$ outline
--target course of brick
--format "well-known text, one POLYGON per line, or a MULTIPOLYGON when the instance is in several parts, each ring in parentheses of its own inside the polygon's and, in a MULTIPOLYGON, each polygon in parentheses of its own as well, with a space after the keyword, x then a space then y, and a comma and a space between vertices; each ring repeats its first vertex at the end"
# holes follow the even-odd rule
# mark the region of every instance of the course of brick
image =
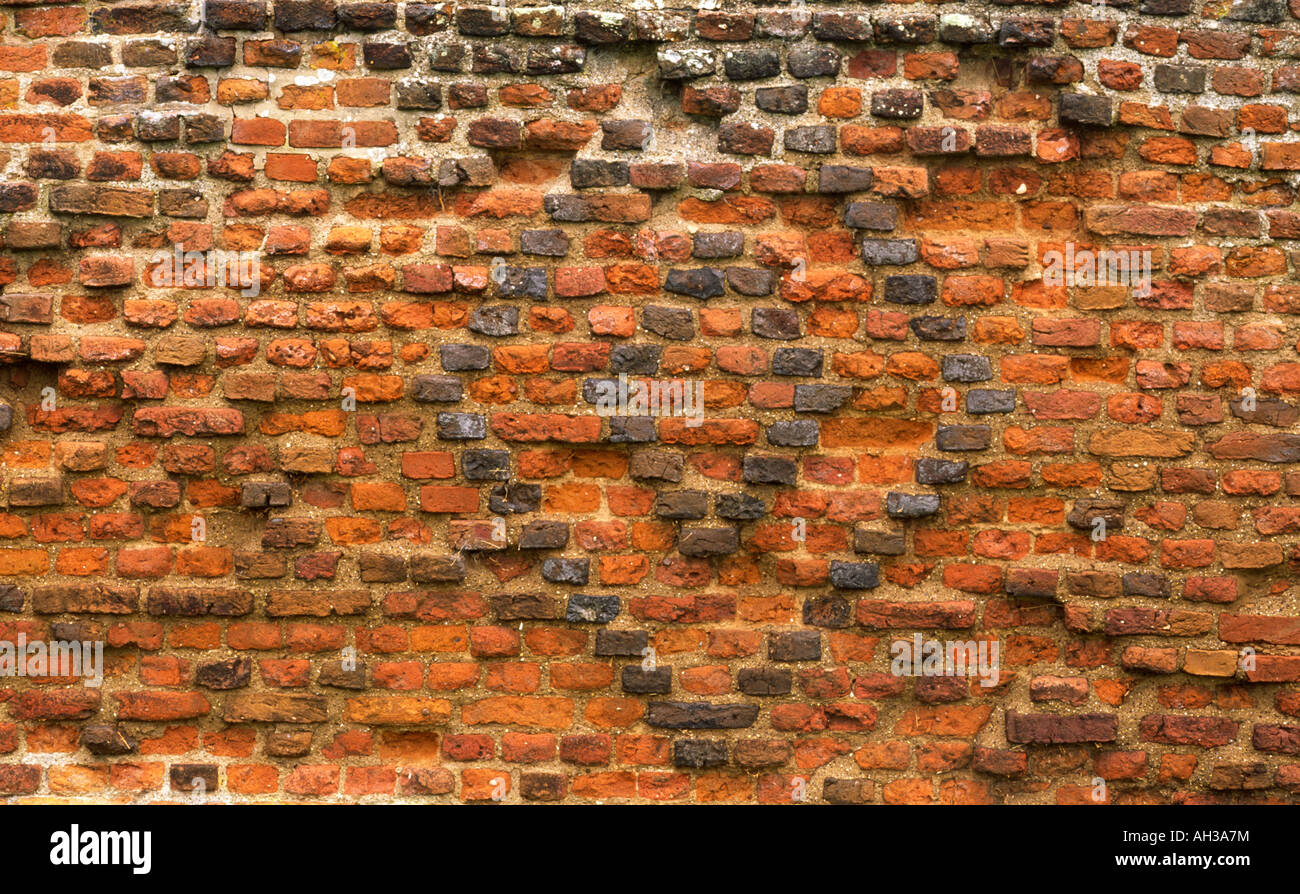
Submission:
POLYGON ((1300 283, 1296 279, 1300 1, 1129 0, 1113 3, 605 3, 557 5, 239 0, 85 3, 0 0, 0 284, 0 638, 105 642, 103 687, 72 679, 0 678, 0 795, 12 800, 1001 803, 1292 801, 1300 787, 1300 607, 1290 579, 1300 565, 1300 283), (891 673, 891 642, 914 637, 998 643, 1000 680, 891 673), (703 383, 703 415, 600 415, 596 401, 623 380, 703 383), (1151 259, 1147 286, 1045 279, 1048 257, 1106 249, 1151 259), (166 278, 173 257, 211 269, 220 253, 256 260, 250 280, 166 278))

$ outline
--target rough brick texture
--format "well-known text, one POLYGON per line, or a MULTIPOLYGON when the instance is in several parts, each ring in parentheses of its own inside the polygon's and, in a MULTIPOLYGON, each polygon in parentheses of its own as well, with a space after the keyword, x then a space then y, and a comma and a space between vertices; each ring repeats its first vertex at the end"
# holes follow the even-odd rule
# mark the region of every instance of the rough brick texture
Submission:
POLYGON ((1290 578, 1300 564, 1300 282, 1296 278, 1300 2, 1279 0, 946 4, 483 5, 277 0, 87 4, 0 0, 0 229, 1 635, 105 642, 104 686, 15 676, 0 681, 0 796, 12 799, 306 800, 999 803, 1290 801, 1300 789, 1300 615, 1290 578), (892 674, 891 642, 914 637, 999 643, 1000 682, 892 674), (600 415, 596 403, 619 378, 704 386, 701 416, 600 415), (1053 257, 1092 258, 1102 249, 1151 263, 1143 283, 1051 278, 1053 257), (187 274, 215 268, 219 252, 252 260, 242 279, 187 274))

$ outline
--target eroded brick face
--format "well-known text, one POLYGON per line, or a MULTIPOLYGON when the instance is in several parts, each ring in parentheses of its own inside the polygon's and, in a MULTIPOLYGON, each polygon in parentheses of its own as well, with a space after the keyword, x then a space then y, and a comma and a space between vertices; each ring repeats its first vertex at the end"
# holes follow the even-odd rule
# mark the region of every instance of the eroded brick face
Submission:
POLYGON ((1300 3, 1151 0, 1137 4, 716 4, 708 9, 264 0, 50 5, 4 0, 0 63, 0 329, 3 508, 0 518, 0 632, 5 640, 103 642, 103 685, 12 674, 0 680, 0 795, 11 799, 816 802, 1003 803, 1289 801, 1300 788, 1300 623, 1290 579, 1300 558, 1300 473, 1295 98, 1300 89, 1300 3), (895 641, 996 646, 996 677, 898 673, 895 641), (700 399, 675 413, 607 414, 601 401, 638 382, 700 399))

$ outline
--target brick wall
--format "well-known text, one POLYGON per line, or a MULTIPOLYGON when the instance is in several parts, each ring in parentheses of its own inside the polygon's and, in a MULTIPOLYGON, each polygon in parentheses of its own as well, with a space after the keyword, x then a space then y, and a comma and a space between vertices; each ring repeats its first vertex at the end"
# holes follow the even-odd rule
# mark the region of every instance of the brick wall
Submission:
POLYGON ((1300 786, 1300 613, 1290 579, 1300 558, 1300 460, 1295 105, 1300 86, 1300 2, 1276 0, 914 5, 783 3, 664 9, 653 3, 553 6, 275 0, 40 5, 4 0, 0 49, 0 320, 1 630, 5 641, 103 642, 103 682, 16 673, 0 680, 0 794, 15 799, 1072 803, 1291 799, 1300 786), (986 645, 995 675, 900 673, 894 642, 986 645), (610 414, 603 402, 640 382, 684 398, 672 413, 610 414))

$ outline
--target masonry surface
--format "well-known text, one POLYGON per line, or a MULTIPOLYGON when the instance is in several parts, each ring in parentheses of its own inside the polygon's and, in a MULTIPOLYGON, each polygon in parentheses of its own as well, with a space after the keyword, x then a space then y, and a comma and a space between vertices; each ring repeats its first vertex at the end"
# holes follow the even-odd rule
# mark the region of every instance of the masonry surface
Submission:
POLYGON ((0 797, 13 801, 1024 803, 1290 802, 1300 793, 1300 498, 1299 215, 1300 1, 1290 0, 885 4, 870 3, 475 5, 310 0, 32 4, 0 0, 0 485, 0 641, 104 643, 103 682, 16 673, 0 678, 0 797), (997 644, 998 679, 895 674, 893 641, 997 644), (699 414, 608 415, 597 410, 621 379, 702 392, 699 414), (1141 283, 1075 277, 1102 248, 1144 262, 1141 283))

